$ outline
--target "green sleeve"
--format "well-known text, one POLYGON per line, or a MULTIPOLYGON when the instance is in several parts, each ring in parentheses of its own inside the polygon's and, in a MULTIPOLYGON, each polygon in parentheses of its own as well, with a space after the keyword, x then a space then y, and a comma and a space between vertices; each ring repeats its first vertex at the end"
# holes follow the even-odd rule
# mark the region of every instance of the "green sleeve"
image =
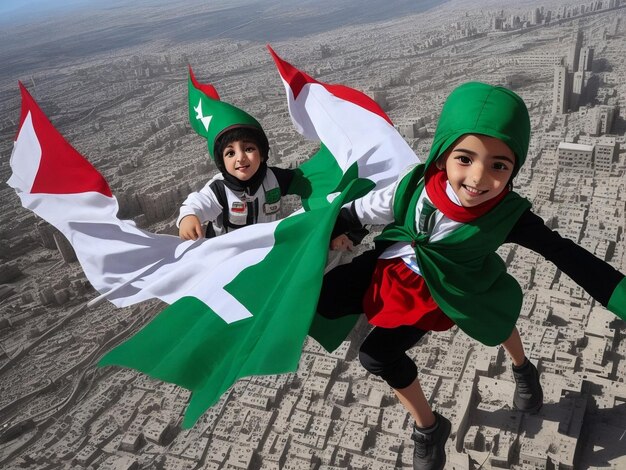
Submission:
POLYGON ((618 316, 623 320, 626 320, 626 277, 624 277, 619 283, 616 287, 611 296, 608 303, 607 308, 618 316))

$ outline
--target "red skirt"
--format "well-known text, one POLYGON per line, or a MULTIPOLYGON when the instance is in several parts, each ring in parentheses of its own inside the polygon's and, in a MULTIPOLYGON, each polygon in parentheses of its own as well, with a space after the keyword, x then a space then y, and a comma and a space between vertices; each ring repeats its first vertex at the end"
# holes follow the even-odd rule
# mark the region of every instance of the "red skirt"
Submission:
POLYGON ((408 267, 400 257, 390 259, 379 259, 373 274, 372 281, 364 296, 363 303, 364 310, 370 324, 385 328, 392 328, 405 325, 411 325, 426 331, 444 331, 450 329, 454 324, 441 310, 433 299, 423 278, 408 267))

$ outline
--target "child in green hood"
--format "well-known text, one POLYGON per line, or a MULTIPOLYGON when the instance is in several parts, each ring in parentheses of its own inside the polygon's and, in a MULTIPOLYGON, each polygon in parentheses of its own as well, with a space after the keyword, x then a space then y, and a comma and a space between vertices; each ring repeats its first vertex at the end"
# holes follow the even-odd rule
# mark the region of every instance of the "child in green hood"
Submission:
POLYGON ((574 243, 548 228, 530 209, 531 204, 512 190, 511 182, 526 159, 530 136, 530 120, 524 101, 509 89, 471 81, 453 90, 444 104, 428 159, 425 163, 409 169, 396 183, 356 201, 346 211, 353 227, 362 224, 387 224, 376 240, 374 249, 329 272, 325 277, 317 311, 328 319, 364 312, 374 327, 361 346, 359 357, 364 367, 387 382, 415 420, 412 437, 415 442, 414 469, 443 469, 446 461, 445 444, 451 430, 451 421, 431 409, 419 383, 417 367, 405 353, 428 331, 442 331, 457 325, 470 336, 489 346, 502 344, 511 357, 516 387, 512 403, 519 411, 538 411, 544 400, 537 369, 527 358, 515 325, 522 305, 522 290, 509 274, 495 250, 505 242, 517 243, 543 255, 587 291, 592 297, 622 318, 626 320, 626 282, 624 275, 574 243), (350 289, 345 288, 345 279, 350 279, 350 289))

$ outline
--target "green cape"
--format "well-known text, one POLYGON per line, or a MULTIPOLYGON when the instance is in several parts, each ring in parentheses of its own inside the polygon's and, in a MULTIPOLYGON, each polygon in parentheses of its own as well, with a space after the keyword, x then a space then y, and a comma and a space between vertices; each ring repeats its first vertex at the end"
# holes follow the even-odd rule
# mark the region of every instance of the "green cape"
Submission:
POLYGON ((463 225, 441 240, 430 242, 427 235, 418 233, 415 227, 415 207, 424 186, 424 165, 420 165, 401 180, 398 186, 394 200, 394 210, 395 222, 385 228, 376 240, 399 241, 411 241, 414 245, 417 260, 424 278, 434 299, 445 314, 470 336, 487 345, 493 346, 501 343, 509 337, 518 318, 522 303, 522 291, 515 279, 506 273, 505 264, 495 251, 505 241, 508 234, 523 212, 530 207, 530 202, 512 191, 495 207, 486 214, 469 223, 463 225))

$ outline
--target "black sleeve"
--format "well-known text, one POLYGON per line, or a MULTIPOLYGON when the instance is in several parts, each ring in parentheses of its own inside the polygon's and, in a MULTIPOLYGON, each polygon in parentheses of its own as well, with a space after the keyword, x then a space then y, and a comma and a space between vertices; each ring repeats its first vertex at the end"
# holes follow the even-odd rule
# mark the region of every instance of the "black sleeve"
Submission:
POLYGON ((275 167, 269 167, 273 173, 277 178, 281 193, 282 197, 286 195, 291 183, 294 176, 294 170, 290 169, 286 169, 275 167))
POLYGON ((343 234, 347 235, 348 237, 353 243, 358 245, 369 232, 361 223, 354 209, 354 204, 350 204, 350 207, 343 207, 340 212, 332 232, 331 239, 343 234))
POLYGON ((538 253, 548 260, 580 286, 605 307, 617 285, 623 279, 624 275, 571 240, 561 237, 559 233, 548 228, 540 217, 534 214, 529 208, 520 218, 509 234, 506 241, 518 244, 538 253))
MULTIPOLYGON (((332 233, 331 240, 341 234, 345 234, 353 243, 358 245, 369 232, 369 231, 361 224, 351 204, 350 209, 342 208, 332 233)), ((270 167, 278 181, 282 196, 286 195, 289 188, 294 177, 295 170, 275 167, 270 167)))

